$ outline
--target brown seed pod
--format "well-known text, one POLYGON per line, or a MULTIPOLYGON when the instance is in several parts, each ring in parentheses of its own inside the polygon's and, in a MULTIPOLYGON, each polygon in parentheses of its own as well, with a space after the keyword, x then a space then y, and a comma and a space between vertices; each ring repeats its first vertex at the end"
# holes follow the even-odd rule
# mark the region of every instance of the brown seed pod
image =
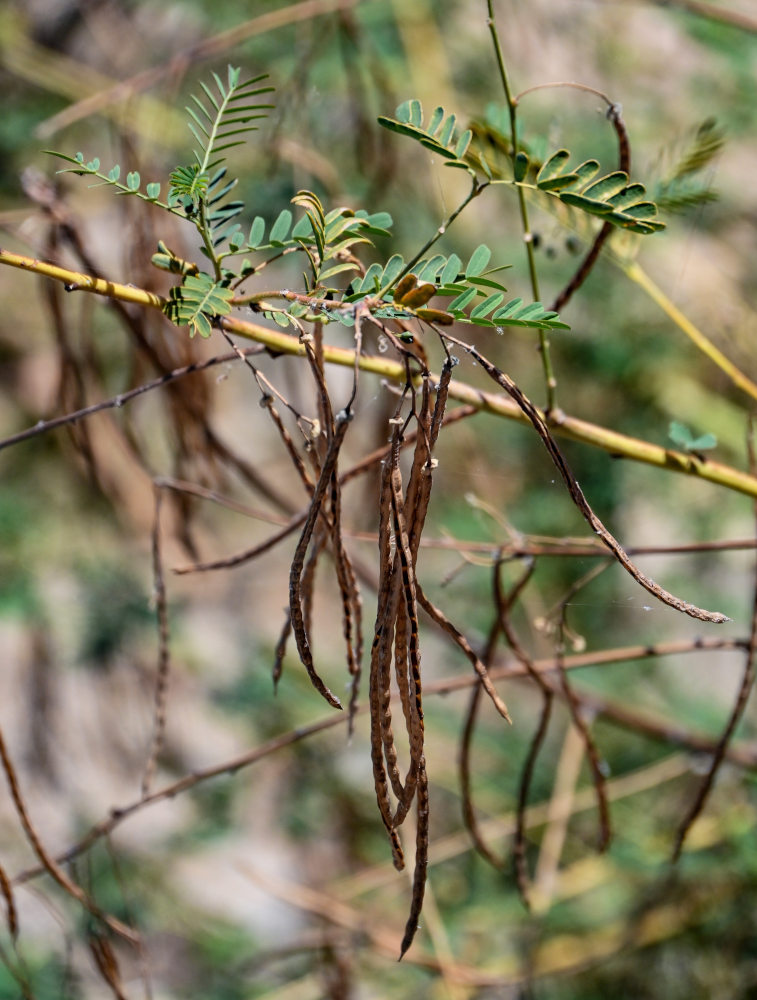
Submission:
POLYGON ((422 308, 417 310, 418 317, 430 323, 434 323, 448 326, 454 324, 454 316, 450 313, 431 308, 422 308))
POLYGON ((415 289, 417 281, 417 276, 410 272, 401 279, 395 289, 393 298, 395 302, 401 302, 411 291, 415 289))
POLYGON ((431 283, 424 283, 414 288, 401 298, 396 300, 400 305, 409 307, 414 309, 423 306, 436 294, 437 290, 435 285, 431 283))

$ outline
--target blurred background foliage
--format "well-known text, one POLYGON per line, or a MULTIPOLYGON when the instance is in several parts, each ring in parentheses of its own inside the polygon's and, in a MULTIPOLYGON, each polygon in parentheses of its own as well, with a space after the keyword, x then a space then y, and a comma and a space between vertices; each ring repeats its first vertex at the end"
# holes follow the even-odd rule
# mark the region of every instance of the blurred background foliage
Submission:
MULTIPOLYGON (((529 862, 536 867, 539 904, 527 915, 516 894, 509 861, 497 873, 474 850, 462 824, 458 756, 468 690, 426 699, 432 818, 429 894, 419 940, 400 966, 395 964, 409 884, 392 869, 373 793, 365 716, 349 743, 340 725, 292 743, 248 768, 141 811, 76 862, 76 875, 104 908, 140 926, 144 948, 118 951, 124 995, 186 998, 469 998, 745 998, 757 992, 755 725, 749 713, 678 867, 669 866, 673 837, 710 759, 674 732, 718 737, 740 680, 741 654, 730 651, 650 658, 577 671, 576 688, 660 723, 645 730, 599 709, 593 728, 609 777, 614 836, 609 852, 596 855, 596 805, 583 752, 559 707, 536 768, 528 815, 529 862), (571 815, 553 858, 548 834, 561 826, 548 805, 563 795, 571 815)), ((160 180, 188 155, 184 105, 199 80, 231 63, 271 76, 277 107, 253 141, 229 156, 249 206, 270 221, 305 186, 325 201, 393 214, 395 239, 377 252, 413 254, 465 192, 465 179, 375 123, 410 96, 479 124, 503 114, 484 3, 443 0, 306 0, 296 3, 7 0, 0 10, 0 223, 4 247, 83 268, 77 237, 99 274, 165 291, 149 260, 159 237, 192 259, 192 240, 152 210, 65 178, 46 209, 35 193, 55 169, 41 149, 79 150, 160 180)), ((303 501, 240 366, 228 365, 89 421, 15 446, 0 455, 0 718, 38 826, 50 850, 61 851, 114 807, 137 798, 150 736, 157 638, 151 601, 152 475, 174 475, 223 489, 273 519, 282 510, 243 474, 251 463, 295 511, 303 501), (234 470, 219 470, 206 449, 205 418, 240 459, 234 470)), ((611 0, 499 0, 495 8, 515 91, 552 81, 581 81, 619 101, 632 142, 632 175, 662 198, 671 169, 705 126, 723 136, 723 147, 695 179, 696 197, 639 248, 643 268, 745 373, 755 376, 757 53, 753 4, 611 0)), ((219 575, 168 577, 173 670, 160 778, 166 783, 324 718, 324 707, 291 655, 274 698, 269 674, 286 602, 290 543, 251 564, 219 575)), ((563 315, 573 329, 552 336, 560 406, 568 413, 667 446, 671 420, 717 436, 716 459, 746 468, 747 417, 753 405, 606 256, 563 315)), ((4 434, 130 388, 165 368, 220 352, 219 345, 193 345, 157 316, 145 319, 137 353, 126 320, 107 304, 51 291, 41 278, 0 271, 0 426, 4 434)), ((582 536, 585 528, 531 430, 483 414, 445 431, 427 535, 498 546, 508 539, 501 515, 522 534, 582 536)), ((627 545, 659 545, 754 536, 749 498, 568 443, 564 450, 593 507, 627 545)), ((6 934, 0 998, 22 995, 12 967, 37 1000, 104 996, 88 944, 92 931, 64 897, 38 880, 17 889, 21 934, 17 954, 6 934)), ((529 686, 502 686, 516 724, 507 730, 486 703, 472 745, 474 801, 492 851, 509 858, 520 775, 540 705, 529 686)), ((652 601, 613 566, 570 601, 574 653, 714 634, 652 601)), ((746 637, 752 600, 754 554, 740 552, 645 556, 641 566, 667 588, 734 618, 717 636, 746 637)), ((524 141, 537 156, 560 146, 614 168, 615 139, 596 96, 550 88, 524 96, 519 110, 524 141)), ((491 627, 491 566, 443 547, 424 550, 419 575, 428 594, 480 645, 491 627)), ((477 200, 439 247, 465 257, 484 240, 503 264, 510 294, 530 296, 515 201, 502 191, 477 200)), ((165 541, 167 565, 234 552, 268 536, 266 522, 198 502, 173 514, 165 541)), ((552 656, 555 636, 535 626, 595 560, 541 558, 516 622, 535 656, 552 656)), ((587 233, 533 207, 542 300, 550 301, 573 270, 587 233)), ((482 348, 539 403, 544 397, 533 330, 496 335, 476 330, 482 348)), ((391 396, 364 377, 350 449, 355 458, 383 442, 391 396)), ((315 646, 324 673, 341 683, 337 595, 325 579, 318 595, 315 646)), ((465 675, 469 666, 432 632, 423 638, 426 684, 465 675)), ((12 875, 34 860, 3 797, 2 864, 12 875)), ((374 480, 350 487, 349 528, 375 532, 374 480)), ((299 365, 269 358, 260 364, 297 401, 299 365)), ((465 364, 464 378, 488 389, 481 373, 465 364)), ((360 559, 373 558, 372 542, 354 541, 360 559)))

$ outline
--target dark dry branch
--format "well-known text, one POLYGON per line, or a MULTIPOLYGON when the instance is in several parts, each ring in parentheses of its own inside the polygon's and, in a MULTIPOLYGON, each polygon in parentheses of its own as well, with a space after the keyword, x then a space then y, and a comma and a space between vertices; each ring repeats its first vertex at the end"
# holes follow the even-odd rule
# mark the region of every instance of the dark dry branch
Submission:
MULTIPOLYGON (((549 308, 556 312, 561 312, 574 294, 586 280, 599 257, 600 251, 610 235, 614 227, 609 222, 605 222, 601 227, 594 240, 592 245, 573 276, 556 297, 549 308)), ((620 114, 620 107, 606 98, 608 105, 607 117, 614 127, 618 141, 619 153, 618 170, 630 175, 630 146, 628 134, 620 114)))
POLYGON ((494 566, 493 579, 493 594, 500 627, 512 651, 531 679, 535 681, 542 695, 541 713, 523 767, 519 784, 513 850, 513 860, 516 885, 524 905, 529 908, 529 892, 530 882, 526 853, 526 814, 530 789, 538 756, 547 734, 555 693, 552 684, 539 673, 531 657, 521 644, 510 619, 510 611, 529 581, 535 568, 534 559, 527 560, 524 572, 508 594, 503 591, 501 573, 503 562, 500 558, 494 566))
POLYGON ((599 830, 598 849, 601 853, 608 847, 611 836, 611 828, 606 787, 606 780, 599 754, 583 712, 571 686, 564 665, 565 649, 566 621, 568 605, 574 596, 613 563, 610 559, 606 562, 594 567, 573 584, 561 600, 556 657, 561 688, 573 723, 582 739, 589 764, 596 793, 599 818, 599 830))
POLYGON ((115 917, 102 911, 80 885, 71 880, 59 864, 46 850, 32 822, 22 795, 15 768, 10 758, 2 731, 0 729, 0 761, 7 780, 14 806, 27 840, 40 864, 40 870, 47 872, 54 881, 96 919, 107 926, 117 935, 134 944, 139 940, 138 933, 115 917))
POLYGON ((560 473, 576 506, 592 529, 636 582, 660 601, 693 618, 721 625, 731 619, 719 612, 711 612, 683 600, 668 592, 640 570, 631 560, 623 548, 593 511, 553 437, 543 416, 511 378, 499 369, 473 347, 445 334, 446 338, 469 352, 493 380, 497 382, 518 405, 530 421, 542 440, 555 465, 560 473))
MULTIPOLYGON (((703 809, 713 786, 736 728, 744 713, 755 680, 755 658, 757 654, 757 568, 756 566, 749 641, 746 653, 744 667, 738 692, 728 720, 713 754, 708 771, 701 784, 697 795, 680 824, 676 834, 672 856, 673 863, 679 859, 687 836, 693 824, 703 809)), ((747 438, 747 445, 751 473, 757 466, 757 457, 754 440, 754 420, 751 418, 747 438)), ((755 505, 755 516, 757 519, 757 505, 755 505)))
POLYGON ((279 531, 270 536, 262 542, 250 548, 231 556, 206 562, 200 562, 173 568, 173 572, 178 575, 231 568, 245 563, 268 551, 287 538, 307 521, 309 508, 295 516, 279 531))
MULTIPOLYGON (((229 557, 174 568, 173 572, 180 575, 195 572, 202 572, 235 567, 255 558, 284 540, 305 522, 309 508, 302 511, 285 523, 281 530, 263 542, 229 557)), ((163 477, 157 481, 162 485, 178 490, 185 490, 203 498, 223 505, 253 518, 277 521, 275 515, 265 515, 234 500, 224 497, 203 487, 163 477)), ((369 470, 390 455, 391 448, 390 444, 373 451, 341 475, 338 480, 341 486, 369 470)), ((443 426, 479 412, 472 407, 460 407, 444 417, 443 426)), ((401 443, 402 449, 414 443, 417 436, 416 432, 412 431, 407 433, 401 443)), ((368 541, 376 540, 374 535, 351 532, 349 536, 368 541)))
MULTIPOLYGON (((123 822, 146 807, 176 796, 202 783, 223 775, 232 775, 282 749, 346 722, 346 716, 331 714, 315 723, 289 731, 232 759, 194 772, 123 807, 113 808, 106 819, 97 824, 79 841, 55 859, 58 864, 65 864, 86 851, 101 838, 108 835, 123 822)), ((696 752, 713 754, 718 742, 707 736, 687 729, 670 720, 652 719, 647 715, 632 711, 592 692, 579 692, 574 689, 574 694, 588 709, 623 727, 654 740, 688 748, 696 752)), ((595 665, 608 665, 649 657, 719 650, 742 650, 748 647, 747 639, 706 640, 696 639, 579 654, 565 657, 564 668, 570 670, 595 665)), ((466 675, 442 680, 428 684, 425 691, 426 695, 443 695, 480 684, 479 677, 466 675)), ((757 745, 750 743, 726 748, 725 758, 739 767, 757 771, 757 745)), ((526 678, 528 673, 522 664, 490 669, 492 680, 526 678)), ((12 879, 13 886, 24 884, 47 870, 39 865, 21 872, 12 879)), ((555 659, 533 660, 533 670, 540 675, 554 672, 558 668, 555 659)), ((368 709, 366 704, 358 706, 358 715, 368 709)))
POLYGON ((292 463, 309 496, 312 497, 315 486, 307 470, 301 455, 297 449, 274 404, 271 394, 266 394, 260 400, 261 406, 267 410, 277 430, 292 463))
MULTIPOLYGON (((306 440, 310 440, 312 434, 301 426, 306 423, 312 429, 314 422, 311 418, 307 418, 294 407, 265 375, 265 374, 249 361, 249 357, 245 355, 242 349, 238 347, 226 331, 220 326, 223 337, 250 371, 255 379, 261 392, 261 405, 265 407, 269 405, 268 401, 271 396, 275 396, 292 413, 301 429, 306 440)), ((281 433, 283 426, 277 413, 277 426, 281 433)), ((284 432, 285 443, 289 432, 284 432)))
POLYGON ((88 935, 88 945, 95 964, 103 979, 109 987, 116 1000, 129 1000, 124 991, 119 967, 116 955, 108 939, 104 935, 91 931, 88 935))
POLYGON ((376 622, 371 650, 369 681, 369 695, 371 742, 371 755, 375 790, 379 811, 390 839, 394 865, 400 871, 404 866, 404 856, 394 824, 389 793, 389 780, 395 793, 399 797, 403 790, 397 763, 397 755, 393 734, 390 701, 392 639, 396 614, 397 594, 391 549, 391 466, 386 460, 382 472, 379 509, 379 581, 376 622))
POLYGON ((12 884, 8 877, 4 867, 0 864, 0 893, 2 893, 6 908, 6 925, 13 944, 17 941, 19 930, 18 913, 13 893, 12 884))
POLYGON ((416 586, 418 601, 420 605, 429 616, 453 641, 470 661, 479 677, 483 688, 491 700, 498 713, 508 722, 512 721, 505 703, 496 690, 490 678, 487 668, 484 663, 477 655, 463 633, 448 619, 446 615, 427 598, 420 584, 416 580, 416 586))
MULTIPOLYGON (((497 870, 504 870, 505 862, 497 858, 489 848, 480 832, 473 802, 471 771, 471 750, 483 685, 480 683, 473 686, 461 736, 458 756, 463 823, 468 831, 475 849, 497 870)), ((495 654, 497 644, 501 636, 501 626, 498 614, 495 614, 481 659, 485 665, 491 664, 495 654)))
POLYGON ((549 689, 544 691, 540 716, 523 767, 519 784, 516 817, 516 826, 513 844, 513 860, 516 885, 520 896, 526 908, 530 909, 529 893, 530 881, 526 851, 526 821, 529 793, 533 779, 537 758, 546 737, 549 725, 554 698, 554 692, 549 689))
POLYGON ((285 608, 285 621, 275 648, 274 657, 274 662, 272 670, 272 679, 275 693, 283 671, 283 664, 288 640, 292 630, 291 613, 290 608, 285 608))
MULTIPOLYGON (((41 420, 32 427, 0 440, 0 450, 66 425, 73 423, 107 409, 119 408, 136 397, 153 390, 161 388, 170 382, 205 370, 220 364, 227 364, 237 360, 236 355, 230 353, 203 361, 180 367, 140 386, 109 399, 48 420, 41 420)), ((239 350, 246 356, 262 353, 264 349, 260 344, 239 350)))
POLYGON ((165 735, 168 684, 170 671, 170 642, 166 590, 164 578, 161 547, 160 517, 162 498, 162 489, 154 484, 155 509, 152 536, 153 588, 158 630, 158 660, 155 683, 153 734, 142 781, 142 796, 148 794, 165 735))

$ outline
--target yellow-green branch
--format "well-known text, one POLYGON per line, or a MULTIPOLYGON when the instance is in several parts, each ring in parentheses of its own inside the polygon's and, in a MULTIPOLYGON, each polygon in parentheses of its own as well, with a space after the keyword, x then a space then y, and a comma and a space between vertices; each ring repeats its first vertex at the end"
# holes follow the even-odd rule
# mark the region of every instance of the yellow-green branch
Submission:
MULTIPOLYGON (((757 498, 757 478, 730 466, 640 440, 583 420, 561 414, 550 421, 550 428, 558 435, 599 448, 613 455, 696 477, 744 494, 757 498)), ((0 264, 5 264, 52 278, 76 289, 162 310, 165 300, 161 296, 138 288, 93 277, 0 249, 0 264)), ((224 317, 218 322, 225 331, 262 344, 273 353, 302 356, 306 353, 305 345, 296 337, 277 329, 271 329, 234 317, 224 317)), ((494 415, 527 424, 528 419, 514 402, 502 395, 483 391, 459 381, 451 381, 449 389, 450 398, 494 415)), ((358 361, 361 370, 401 383, 406 379, 405 364, 387 357, 363 356, 358 361)), ((325 363, 355 367, 354 350, 325 344, 322 349, 325 363)))
POLYGON ((646 292, 649 296, 665 313, 691 340, 704 354, 732 380, 734 384, 749 395, 752 399, 757 400, 757 385, 750 379, 716 347, 702 331, 684 315, 636 262, 621 265, 627 276, 646 292))
POLYGON ((69 291, 82 290, 119 300, 160 309, 165 305, 165 299, 158 295, 130 285, 124 285, 70 270, 53 264, 0 249, 0 263, 55 279, 63 283, 69 291))

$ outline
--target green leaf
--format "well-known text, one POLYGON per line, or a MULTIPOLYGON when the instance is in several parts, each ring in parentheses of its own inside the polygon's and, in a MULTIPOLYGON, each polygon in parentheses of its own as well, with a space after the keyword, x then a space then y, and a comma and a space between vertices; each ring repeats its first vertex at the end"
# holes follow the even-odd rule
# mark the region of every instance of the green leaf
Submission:
POLYGON ((108 172, 108 179, 114 183, 118 181, 120 176, 120 165, 116 165, 108 172))
POLYGON ((625 209, 629 206, 637 204, 647 199, 646 190, 643 184, 635 183, 628 186, 617 194, 606 200, 617 209, 625 209))
POLYGON ((253 221, 249 232, 248 241, 248 245, 252 248, 258 247, 263 241, 265 233, 265 222, 263 218, 259 216, 256 216, 253 221))
POLYGON ((543 182, 549 181, 561 174, 571 155, 567 149, 560 149, 550 156, 547 161, 543 164, 537 176, 536 181, 537 187, 541 187, 543 182))
POLYGON ((187 198, 196 206, 206 196, 210 179, 208 174, 200 171, 196 164, 174 168, 169 177, 172 193, 181 198, 187 198))
POLYGON ((293 228, 291 234, 291 239, 298 239, 312 242, 314 236, 312 223, 310 217, 306 214, 299 219, 293 228))
POLYGON ((465 271, 466 277, 473 277, 481 275, 485 269, 491 257, 491 251, 485 244, 481 244, 476 249, 471 256, 465 271))
POLYGON ((389 287, 393 285, 395 281, 402 271, 405 265, 405 261, 401 255, 395 254, 389 260, 384 268, 380 278, 380 283, 381 287, 389 287))
POLYGON ((421 102, 415 98, 414 100, 409 101, 409 123, 417 128, 421 128, 423 115, 421 102))
POLYGON ((146 189, 147 196, 151 199, 157 199, 160 194, 161 185, 157 182, 154 182, 147 184, 146 189))
POLYGON ((398 121, 406 124, 410 122, 411 118, 410 107, 411 102, 408 100, 398 105, 395 111, 395 114, 398 121))
POLYGON ((269 238, 270 243, 275 244, 282 244, 287 237, 292 223, 292 212, 288 209, 283 209, 273 224, 270 231, 269 238))
POLYGON ((446 121, 438 138, 441 145, 445 147, 448 145, 452 138, 456 123, 456 117, 454 114, 450 114, 446 121))
POLYGON ((380 212, 369 214, 363 210, 359 210, 355 213, 357 217, 363 219, 366 224, 371 229, 368 231, 379 233, 383 235, 389 235, 389 231, 393 225, 393 220, 391 215, 387 212, 380 212))
POLYGON ((453 252, 448 259, 439 278, 439 282, 442 287, 450 284, 455 281, 460 273, 462 265, 462 260, 453 252))
POLYGON ((427 130, 430 135, 434 135, 438 129, 445 115, 445 111, 443 107, 436 107, 431 116, 427 130))
POLYGON ((572 186, 579 180, 579 175, 575 172, 569 172, 544 181, 539 184, 539 189, 546 192, 557 191, 572 186))
POLYGON ((446 259, 442 254, 437 254, 428 260, 419 262, 417 266, 417 277, 419 282, 435 281, 436 276, 446 263, 446 259))
POLYGON ((517 182, 523 181, 528 171, 529 163, 529 156, 523 151, 519 151, 516 156, 514 162, 514 177, 517 182))
POLYGON ((447 307, 448 311, 455 312, 463 310, 476 296, 476 289, 471 287, 463 292, 452 301, 451 301, 447 307))
POLYGON ((698 451, 709 450, 717 446, 717 437, 710 432, 695 438, 689 428, 681 422, 676 421, 672 421, 669 426, 669 437, 676 445, 684 450, 689 452, 698 451))
POLYGON ((199 146, 199 151, 195 151, 196 165, 201 173, 208 172, 223 159, 219 154, 243 142, 240 137, 256 129, 254 122, 264 117, 272 105, 258 102, 257 98, 272 91, 270 86, 255 86, 266 77, 259 76, 240 84, 240 69, 228 66, 226 86, 216 72, 212 74, 215 90, 207 84, 201 83, 205 101, 192 94, 193 107, 186 107, 190 118, 188 126, 199 146))
POLYGON ((290 321, 286 313, 282 311, 275 311, 270 314, 271 317, 277 325, 283 328, 288 328, 290 324, 290 321))
POLYGON ((494 311, 500 304, 504 298, 503 292, 498 292, 488 296, 471 311, 470 315, 470 319, 485 318, 489 313, 494 311))
POLYGON ((581 194, 585 197, 606 201, 626 189, 628 182, 628 175, 622 171, 615 171, 590 184, 582 190, 581 194))
POLYGON ((380 264, 374 262, 368 268, 357 291, 368 293, 379 290, 380 285, 380 280, 383 270, 380 264))
POLYGON ((227 315, 231 310, 232 290, 217 283, 207 274, 189 275, 182 284, 172 289, 165 311, 171 320, 179 326, 189 326, 191 337, 198 333, 204 338, 209 337, 212 329, 212 320, 217 316, 227 315))
POLYGON ((504 319, 516 313, 523 303, 522 297, 517 297, 506 304, 506 306, 495 315, 493 319, 504 319))
POLYGON ((130 192, 134 192, 138 191, 141 181, 140 175, 136 170, 127 174, 126 185, 130 192))
POLYGON ((323 282, 339 273, 347 271, 354 271, 358 269, 357 263, 352 262, 343 262, 325 269, 318 274, 319 283, 323 282))
POLYGON ((484 276, 474 276, 467 279, 471 284, 477 287, 490 288, 502 290, 505 291, 505 286, 494 280, 484 276))
POLYGON ((577 180, 572 185, 575 191, 579 190, 593 179, 600 170, 600 163, 595 159, 590 159, 583 162, 571 172, 577 176, 577 180))
POLYGON ((612 206, 604 202, 595 199, 591 199, 579 194, 564 191, 559 194, 560 199, 565 203, 573 207, 579 208, 590 214, 604 215, 612 211, 612 206))
POLYGON ((649 220, 655 216, 657 212, 657 206, 652 202, 647 201, 643 202, 639 202, 623 208, 622 213, 625 216, 630 216, 635 219, 649 220))
POLYGON ((455 147, 454 153, 457 158, 462 159, 465 155, 472 139, 472 130, 466 130, 460 137, 455 147))

